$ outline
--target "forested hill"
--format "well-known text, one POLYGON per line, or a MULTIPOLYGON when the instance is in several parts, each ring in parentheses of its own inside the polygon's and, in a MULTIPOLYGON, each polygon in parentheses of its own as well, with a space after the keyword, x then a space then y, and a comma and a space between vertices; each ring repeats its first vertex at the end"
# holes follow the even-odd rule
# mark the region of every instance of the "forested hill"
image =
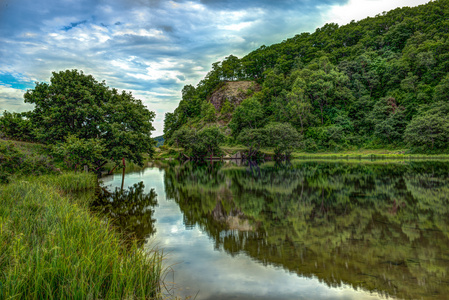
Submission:
POLYGON ((183 88, 181 102, 174 112, 165 114, 164 139, 170 142, 176 131, 182 128, 200 128, 213 123, 221 127, 222 132, 230 133, 229 141, 235 141, 244 128, 262 128, 272 122, 289 123, 302 135, 302 147, 310 151, 330 149, 335 150, 354 147, 407 146, 418 151, 440 151, 449 145, 449 0, 437 0, 414 8, 399 8, 383 14, 339 27, 337 24, 327 24, 312 33, 302 33, 272 46, 263 46, 240 59, 231 55, 221 62, 214 63, 210 72, 196 87, 188 85, 183 88), (260 88, 240 104, 225 103, 219 110, 209 102, 210 94, 228 81, 255 81, 260 88))

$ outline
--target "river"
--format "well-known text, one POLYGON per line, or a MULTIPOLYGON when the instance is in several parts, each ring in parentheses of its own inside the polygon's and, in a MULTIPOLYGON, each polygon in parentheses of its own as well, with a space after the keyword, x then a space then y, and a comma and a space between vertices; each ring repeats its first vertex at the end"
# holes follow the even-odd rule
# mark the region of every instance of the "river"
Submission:
POLYGON ((109 192, 104 191, 95 205, 97 209, 112 217, 120 228, 139 239, 147 250, 158 248, 164 251, 166 271, 164 292, 175 296, 199 299, 383 299, 387 298, 412 299, 446 299, 449 292, 449 162, 441 161, 294 161, 290 164, 237 165, 232 163, 177 164, 172 162, 147 168, 141 171, 127 173, 124 179, 124 189, 120 191, 122 174, 105 177, 102 184, 109 192))

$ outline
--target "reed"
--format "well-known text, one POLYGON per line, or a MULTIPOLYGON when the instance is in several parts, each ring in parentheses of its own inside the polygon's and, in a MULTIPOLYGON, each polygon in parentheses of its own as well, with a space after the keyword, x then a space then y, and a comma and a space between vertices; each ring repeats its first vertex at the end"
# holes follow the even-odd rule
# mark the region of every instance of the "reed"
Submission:
POLYGON ((87 174, 67 174, 58 176, 45 176, 12 182, 8 185, 0 185, 0 299, 151 299, 159 297, 162 259, 160 252, 144 250, 138 247, 135 242, 126 241, 114 230, 109 222, 94 215, 74 200, 64 195, 61 191, 71 191, 89 188, 94 180, 87 174))

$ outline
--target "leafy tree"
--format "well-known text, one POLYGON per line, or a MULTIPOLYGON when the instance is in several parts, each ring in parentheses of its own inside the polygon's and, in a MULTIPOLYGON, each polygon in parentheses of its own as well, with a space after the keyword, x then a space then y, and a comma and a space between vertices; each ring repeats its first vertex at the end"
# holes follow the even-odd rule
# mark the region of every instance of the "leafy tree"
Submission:
POLYGON ((143 163, 143 154, 154 155, 154 141, 151 137, 151 133, 154 129, 152 123, 155 113, 147 109, 140 100, 134 98, 132 94, 107 87, 105 82, 98 82, 90 75, 85 75, 82 71, 74 70, 67 70, 53 73, 49 84, 37 82, 35 88, 27 91, 24 96, 25 102, 34 104, 36 108, 28 114, 35 129, 37 139, 45 143, 63 142, 70 135, 74 135, 81 140, 98 139, 103 143, 105 150, 102 156, 113 161, 117 164, 124 158, 139 164, 143 163))
POLYGON ((63 159, 69 168, 74 168, 75 170, 79 167, 86 165, 91 169, 100 166, 105 160, 103 155, 106 151, 102 141, 98 139, 80 139, 73 135, 69 135, 64 143, 59 143, 53 147, 53 153, 63 159))
POLYGON ((405 128, 406 124, 405 115, 405 110, 403 106, 398 105, 396 99, 392 97, 387 97, 378 101, 374 106, 372 113, 371 112, 372 123, 374 126, 374 133, 379 139, 387 141, 389 143, 402 142, 403 135, 405 128))
POLYGON ((300 146, 300 142, 302 139, 302 137, 292 125, 288 123, 271 123, 264 127, 267 138, 267 146, 274 147, 275 157, 288 159, 292 151, 296 148, 300 146))
POLYGON ((223 118, 228 119, 230 118, 233 111, 233 108, 228 99, 225 99, 225 100, 222 106, 220 113, 221 114, 223 118))
POLYGON ((300 124, 300 129, 301 135, 304 131, 304 127, 310 124, 310 123, 313 118, 311 111, 312 105, 311 107, 310 101, 304 94, 304 90, 298 85, 294 85, 291 92, 287 94, 288 102, 286 109, 288 116, 288 120, 293 124, 300 124))
POLYGON ((207 127, 203 129, 198 131, 194 129, 189 129, 183 128, 179 130, 174 133, 172 138, 174 143, 179 147, 183 147, 190 157, 197 159, 205 159, 208 155, 212 156, 216 155, 220 153, 220 149, 219 145, 224 141, 224 136, 218 127, 214 126, 212 127, 207 127))
POLYGON ((188 145, 189 145, 193 135, 195 134, 195 131, 191 129, 185 128, 181 128, 174 132, 171 137, 169 141, 169 144, 175 145, 177 147, 184 147, 184 148, 188 145))
POLYGON ((216 125, 212 127, 205 128, 198 132, 199 139, 199 143, 197 148, 192 148, 196 150, 196 153, 194 153, 194 156, 198 156, 199 153, 204 152, 209 155, 213 156, 220 153, 220 149, 219 145, 224 141, 224 136, 216 125), (205 151, 201 150, 204 149, 205 151))
POLYGON ((404 136, 405 141, 409 143, 412 146, 425 151, 429 149, 433 150, 438 149, 446 149, 449 145, 449 121, 448 117, 449 111, 449 104, 445 102, 438 102, 426 111, 414 117, 411 122, 407 126, 404 136))
POLYGON ((166 140, 170 140, 174 132, 179 129, 182 124, 179 121, 178 115, 175 113, 167 113, 165 114, 164 123, 164 131, 163 129, 164 135, 164 139, 166 140))
POLYGON ((265 129, 261 128, 254 129, 244 128, 238 136, 237 139, 238 142, 248 147, 248 152, 247 154, 249 158, 254 157, 258 152, 260 148, 266 145, 268 141, 268 137, 265 129))
POLYGON ((215 122, 216 120, 216 111, 214 105, 210 102, 208 101, 204 101, 204 102, 201 109, 205 121, 208 122, 215 122))
POLYGON ((226 80, 235 80, 242 77, 242 73, 241 66, 239 59, 235 56, 233 55, 229 55, 231 56, 226 57, 224 61, 222 62, 221 66, 223 78, 226 80))
POLYGON ((25 141, 29 140, 33 140, 33 128, 30 120, 25 117, 27 113, 19 113, 4 111, 2 116, 0 118, 0 133, 4 134, 6 137, 14 139, 25 140, 25 141))
POLYGON ((232 130, 234 136, 238 136, 238 135, 242 129, 247 128, 253 129, 261 127, 263 120, 263 115, 264 117, 262 106, 259 101, 251 97, 244 100, 241 105, 236 108, 234 112, 233 117, 229 125, 232 130))

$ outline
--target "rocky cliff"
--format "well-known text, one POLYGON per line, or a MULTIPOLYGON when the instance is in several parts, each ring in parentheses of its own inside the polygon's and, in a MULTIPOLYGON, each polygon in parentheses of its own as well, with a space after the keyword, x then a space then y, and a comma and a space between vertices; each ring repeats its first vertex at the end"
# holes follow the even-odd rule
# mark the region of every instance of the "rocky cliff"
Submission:
POLYGON ((256 92, 261 90, 260 85, 253 81, 228 81, 224 82, 222 86, 212 93, 208 100, 208 101, 212 103, 217 111, 220 111, 222 106, 227 99, 233 107, 237 106, 245 99, 251 96, 256 92))

